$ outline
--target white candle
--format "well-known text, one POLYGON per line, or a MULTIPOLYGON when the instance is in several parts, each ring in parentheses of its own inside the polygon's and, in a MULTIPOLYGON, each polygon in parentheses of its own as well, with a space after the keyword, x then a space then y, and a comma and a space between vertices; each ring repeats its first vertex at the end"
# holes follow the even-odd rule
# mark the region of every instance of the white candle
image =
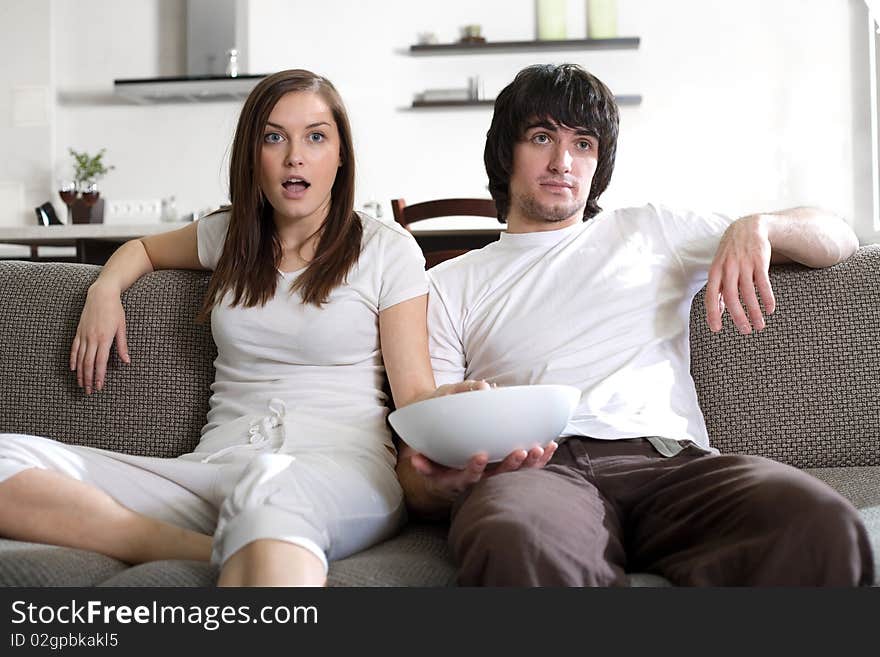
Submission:
POLYGON ((617 5, 616 0, 588 0, 588 15, 587 19, 588 27, 588 38, 594 39, 613 38, 617 36, 617 5))
POLYGON ((540 40, 562 40, 566 39, 566 0, 536 0, 537 26, 537 38, 540 40))

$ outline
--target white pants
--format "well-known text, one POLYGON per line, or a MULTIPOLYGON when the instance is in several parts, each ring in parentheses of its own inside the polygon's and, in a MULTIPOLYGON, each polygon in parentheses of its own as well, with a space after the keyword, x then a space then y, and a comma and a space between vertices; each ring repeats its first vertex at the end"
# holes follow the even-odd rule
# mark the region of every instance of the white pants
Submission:
POLYGON ((245 417, 206 433, 193 453, 176 458, 158 458, 128 455, 101 449, 65 444, 45 438, 20 434, 0 434, 0 482, 24 470, 35 467, 56 471, 97 487, 131 510, 175 525, 214 536, 212 562, 222 564, 240 548, 257 539, 276 539, 299 545, 313 552, 324 564, 360 551, 396 533, 405 516, 403 494, 394 469, 394 457, 374 433, 331 422, 303 412, 287 413, 280 402, 272 400, 270 415, 245 417))

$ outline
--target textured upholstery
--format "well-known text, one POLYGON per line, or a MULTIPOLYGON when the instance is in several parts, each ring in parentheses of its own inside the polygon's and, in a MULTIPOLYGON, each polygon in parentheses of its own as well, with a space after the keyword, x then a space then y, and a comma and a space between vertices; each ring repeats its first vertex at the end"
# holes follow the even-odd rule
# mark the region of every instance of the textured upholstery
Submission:
MULTIPOLYGON (((805 468, 846 495, 859 508, 871 534, 875 555, 880 553, 880 301, 880 247, 865 247, 847 262, 824 271, 795 266, 774 267, 771 274, 778 307, 763 333, 740 337, 726 318, 724 332, 712 335, 705 326, 701 293, 694 302, 691 320, 692 371, 712 442, 722 451, 757 454, 805 468)), ((131 453, 171 457, 190 450, 196 444, 207 409, 215 352, 208 325, 194 323, 209 278, 204 272, 158 271, 144 277, 124 294, 132 365, 122 365, 113 353, 105 393, 85 397, 76 387, 66 361, 87 289, 100 270, 88 265, 0 262, 0 432, 17 432, 48 436, 62 441, 110 448, 131 453)), ((156 562, 130 568, 118 561, 84 551, 0 540, 0 585, 210 586, 216 581, 216 568, 194 562, 156 562)), ((455 571, 446 546, 444 526, 411 524, 389 541, 331 565, 330 586, 441 586, 453 583, 455 571)), ((645 574, 632 574, 632 586, 664 586, 666 580, 645 574)))
POLYGON ((2 262, 0 268, 0 430, 46 436, 64 442, 107 448, 135 454, 171 457, 190 451, 196 445, 207 413, 216 350, 207 323, 194 323, 209 281, 206 273, 183 271, 160 271, 143 276, 124 295, 131 365, 124 365, 112 351, 105 391, 87 397, 76 385, 75 376, 69 371, 68 356, 87 291, 101 269, 93 265, 2 262))
POLYGON ((745 453, 768 457, 798 467, 823 467, 880 465, 880 271, 880 246, 864 247, 846 262, 829 269, 815 270, 796 265, 773 267, 770 276, 777 304, 776 312, 769 318, 765 331, 747 336, 738 334, 726 314, 724 330, 715 335, 708 330, 704 317, 702 291, 694 301, 691 318, 691 347, 692 373, 713 446, 724 452, 745 453))
POLYGON ((62 547, 0 539, 0 585, 7 586, 92 586, 128 568, 126 564, 106 556, 88 551, 62 547))

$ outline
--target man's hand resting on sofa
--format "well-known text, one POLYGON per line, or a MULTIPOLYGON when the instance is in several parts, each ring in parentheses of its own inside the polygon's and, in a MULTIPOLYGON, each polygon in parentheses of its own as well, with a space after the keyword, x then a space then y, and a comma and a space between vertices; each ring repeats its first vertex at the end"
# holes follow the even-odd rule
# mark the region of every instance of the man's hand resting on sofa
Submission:
POLYGON ((726 308, 734 324, 742 334, 750 334, 753 328, 759 331, 765 327, 765 320, 758 299, 759 294, 767 315, 774 313, 776 304, 769 278, 769 265, 795 262, 814 268, 830 267, 849 258, 859 247, 858 239, 852 229, 837 215, 815 208, 793 208, 779 212, 750 215, 734 221, 725 231, 710 267, 705 298, 706 319, 711 332, 719 332, 722 326, 722 316, 726 308))

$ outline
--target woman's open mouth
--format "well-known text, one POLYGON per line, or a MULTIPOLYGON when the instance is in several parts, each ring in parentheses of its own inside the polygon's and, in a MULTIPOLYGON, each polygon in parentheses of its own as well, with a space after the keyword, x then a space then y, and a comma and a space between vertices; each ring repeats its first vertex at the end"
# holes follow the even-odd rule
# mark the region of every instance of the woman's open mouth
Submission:
POLYGON ((302 198, 311 185, 308 181, 300 177, 295 176, 287 179, 282 183, 284 197, 290 199, 297 199, 302 198))

